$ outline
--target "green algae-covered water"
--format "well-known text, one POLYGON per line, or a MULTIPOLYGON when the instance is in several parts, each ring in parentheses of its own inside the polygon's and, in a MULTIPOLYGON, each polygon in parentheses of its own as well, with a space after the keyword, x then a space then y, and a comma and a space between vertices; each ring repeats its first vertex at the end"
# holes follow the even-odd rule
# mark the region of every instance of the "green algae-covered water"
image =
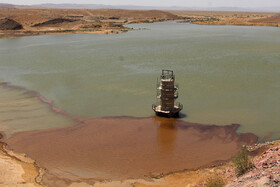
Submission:
MULTIPOLYGON (((139 30, 121 34, 104 35, 100 34, 80 34, 39 36, 0 40, 0 80, 24 87, 38 92, 46 98, 53 101, 56 106, 75 116, 86 117, 115 116, 129 116, 144 117, 154 115, 151 106, 155 101, 156 89, 156 80, 162 69, 171 69, 175 71, 176 81, 179 85, 179 101, 184 104, 183 113, 188 116, 182 120, 200 123, 226 125, 233 123, 238 123, 242 125, 238 132, 251 132, 261 137, 267 136, 271 139, 280 138, 280 28, 268 27, 224 26, 208 26, 171 22, 128 25, 139 30)), ((18 123, 7 125, 4 112, 0 117, 0 126, 4 127, 0 131, 11 125, 16 129, 18 123)), ((50 123, 42 123, 40 128, 55 126, 57 121, 48 116, 50 123)), ((70 125, 70 122, 59 117, 57 126, 70 125)), ((25 126, 35 127, 32 121, 28 121, 25 126)), ((1 91, 0 98, 5 93, 1 91)))

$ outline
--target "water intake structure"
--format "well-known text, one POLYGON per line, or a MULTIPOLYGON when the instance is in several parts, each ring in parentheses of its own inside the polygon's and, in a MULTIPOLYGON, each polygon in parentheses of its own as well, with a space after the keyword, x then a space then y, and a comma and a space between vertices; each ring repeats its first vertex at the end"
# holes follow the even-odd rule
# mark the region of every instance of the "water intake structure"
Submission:
POLYGON ((175 80, 175 75, 174 75, 172 70, 162 70, 162 74, 160 76, 160 81, 157 82, 157 97, 158 101, 154 104, 152 106, 153 109, 158 116, 171 117, 177 117, 184 106, 178 102, 174 102, 178 97, 178 86, 174 86, 175 80))

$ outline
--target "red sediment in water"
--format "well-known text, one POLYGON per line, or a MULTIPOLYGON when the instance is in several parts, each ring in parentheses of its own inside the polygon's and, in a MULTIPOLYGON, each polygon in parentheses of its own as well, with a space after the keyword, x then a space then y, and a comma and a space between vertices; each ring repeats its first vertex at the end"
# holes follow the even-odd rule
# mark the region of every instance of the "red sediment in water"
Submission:
POLYGON ((79 124, 71 126, 59 128, 33 131, 19 133, 6 140, 10 148, 17 152, 24 153, 37 161, 39 165, 47 169, 50 174, 61 178, 65 178, 73 180, 78 180, 91 178, 99 180, 108 179, 115 179, 119 180, 131 178, 141 178, 201 167, 207 166, 228 160, 239 151, 242 144, 252 144, 257 141, 257 137, 251 133, 243 134, 237 134, 236 129, 240 126, 236 124, 227 126, 205 125, 190 123, 179 120, 155 117, 149 118, 111 117, 109 118, 99 118, 85 119, 79 124))
POLYGON ((50 107, 53 112, 60 114, 67 117, 75 122, 80 122, 80 118, 78 117, 76 117, 68 113, 64 110, 56 107, 51 100, 46 99, 44 96, 40 95, 40 93, 35 91, 31 91, 21 86, 13 85, 8 82, 0 82, 0 86, 8 88, 16 89, 20 90, 24 90, 26 94, 37 97, 41 102, 46 104, 50 107))

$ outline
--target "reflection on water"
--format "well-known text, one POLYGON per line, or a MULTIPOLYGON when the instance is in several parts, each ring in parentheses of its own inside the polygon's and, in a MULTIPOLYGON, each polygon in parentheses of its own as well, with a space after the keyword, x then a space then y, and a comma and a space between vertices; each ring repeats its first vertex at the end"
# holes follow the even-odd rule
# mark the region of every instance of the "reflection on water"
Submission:
POLYGON ((162 154, 171 154, 173 153, 176 142, 176 136, 177 132, 176 123, 176 119, 163 119, 156 117, 153 118, 158 127, 157 130, 157 134, 158 146, 160 150, 161 153, 162 151, 162 154))

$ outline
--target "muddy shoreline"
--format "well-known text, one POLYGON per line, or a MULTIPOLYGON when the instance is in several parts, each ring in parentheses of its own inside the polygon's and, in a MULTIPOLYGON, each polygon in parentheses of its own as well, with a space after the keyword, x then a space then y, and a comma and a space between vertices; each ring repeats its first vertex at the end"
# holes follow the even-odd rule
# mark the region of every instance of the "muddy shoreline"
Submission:
MULTIPOLYGON (((35 95, 40 101, 49 106, 51 110, 73 120, 73 125, 63 127, 40 130, 36 130, 16 133, 9 137, 5 136, 1 137, 4 143, 2 149, 8 150, 16 155, 21 155, 25 158, 30 158, 34 161, 32 163, 37 170, 41 170, 44 174, 40 174, 40 183, 51 186, 67 186, 74 182, 78 183, 83 182, 93 185, 98 182, 111 181, 122 181, 133 180, 134 182, 140 179, 149 180, 180 172, 190 171, 207 167, 220 165, 228 162, 239 150, 242 145, 254 145, 257 141, 257 137, 251 133, 241 134, 235 132, 240 125, 234 124, 226 126, 206 125, 186 122, 178 119, 170 119, 155 117, 138 118, 130 117, 113 117, 91 118, 84 119, 72 116, 66 112, 58 108, 51 102, 36 92, 26 90, 27 94, 35 95)), ((25 90, 23 87, 10 85, 9 83, 1 83, 1 86, 14 89, 25 90)))
POLYGON ((69 185, 69 181, 85 181, 88 183, 93 183, 97 181, 139 179, 148 179, 157 178, 177 172, 218 165, 225 163, 238 152, 242 145, 254 145, 257 141, 257 137, 251 133, 237 135, 236 130, 240 125, 219 126, 213 125, 210 126, 190 123, 172 119, 165 120, 154 118, 147 118, 112 117, 108 118, 95 118, 82 120, 82 123, 71 126, 52 129, 29 131, 16 134, 4 141, 8 144, 8 148, 18 153, 23 153, 37 162, 39 166, 47 171, 43 178, 42 182, 51 186, 58 181, 69 185))
POLYGON ((68 30, 62 31, 64 30, 50 31, 10 31, 0 31, 0 39, 3 38, 1 39, 17 38, 27 36, 33 36, 46 35, 50 35, 69 34, 116 34, 128 32, 129 31, 134 29, 126 28, 124 29, 105 30, 68 30))

